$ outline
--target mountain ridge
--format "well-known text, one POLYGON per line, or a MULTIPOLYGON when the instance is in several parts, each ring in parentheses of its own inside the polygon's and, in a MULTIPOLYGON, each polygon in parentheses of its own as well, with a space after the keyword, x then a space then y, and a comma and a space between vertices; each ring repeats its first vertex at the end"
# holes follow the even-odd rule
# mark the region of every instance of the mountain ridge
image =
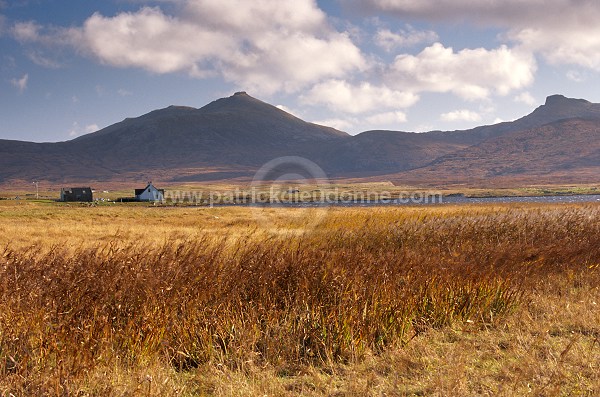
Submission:
MULTIPOLYGON (((332 128, 304 121, 274 106, 259 100, 242 91, 229 97, 218 99, 200 108, 177 106, 157 109, 135 118, 127 118, 103 129, 65 142, 46 143, 0 140, 0 183, 7 184, 36 179, 56 183, 77 183, 85 181, 129 181, 148 179, 164 182, 200 181, 250 177, 263 164, 279 156, 301 156, 318 163, 332 178, 381 178, 427 184, 440 179, 434 177, 436 173, 443 175, 445 168, 453 170, 451 179, 457 183, 470 179, 469 167, 476 166, 484 170, 486 162, 496 164, 501 160, 490 151, 493 146, 497 153, 507 153, 501 146, 517 148, 529 141, 517 134, 536 137, 537 150, 551 154, 554 164, 572 167, 576 163, 552 149, 544 149, 543 143, 552 147, 553 143, 541 141, 540 127, 558 122, 553 128, 563 135, 573 128, 595 131, 595 124, 600 118, 600 105, 585 100, 553 95, 531 113, 513 121, 456 131, 432 131, 425 133, 377 130, 363 132, 354 136, 332 128), (577 123, 561 123, 565 120, 581 120, 577 123)), ((577 145, 593 148, 597 147, 595 132, 588 137, 578 135, 577 145)), ((525 164, 527 159, 512 156, 511 162, 525 164)), ((568 156, 578 158, 576 148, 569 147, 568 156)), ((594 150, 585 165, 595 164, 594 150)), ((481 175, 492 179, 498 176, 488 172, 481 175)), ((596 176, 590 174, 588 180, 597 180, 596 176)), ((515 170, 532 168, 515 166, 515 170)), ((521 178, 524 174, 514 171, 521 178)))

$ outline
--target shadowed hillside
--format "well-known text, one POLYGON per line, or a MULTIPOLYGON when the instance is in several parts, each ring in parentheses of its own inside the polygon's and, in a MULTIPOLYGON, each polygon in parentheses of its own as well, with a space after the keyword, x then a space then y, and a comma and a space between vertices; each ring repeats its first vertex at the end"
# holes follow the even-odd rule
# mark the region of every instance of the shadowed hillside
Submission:
POLYGON ((465 183, 499 179, 523 182, 557 178, 561 181, 593 182, 598 180, 597 169, 600 165, 598 126, 600 122, 600 106, 581 99, 571 99, 558 95, 548 97, 545 104, 518 120, 461 131, 414 133, 394 131, 369 131, 353 136, 331 128, 307 122, 239 91, 230 97, 217 100, 201 108, 174 106, 154 111, 136 118, 129 118, 99 131, 66 142, 54 143, 37 143, 0 140, 0 183, 9 184, 39 180, 54 183, 136 181, 150 179, 167 183, 196 181, 249 180, 261 165, 279 156, 301 156, 316 162, 330 176, 338 178, 376 178, 414 184, 465 183))
POLYGON ((548 183, 553 181, 572 182, 582 182, 600 179, 600 119, 588 119, 575 118, 561 120, 539 127, 491 138, 478 144, 439 158, 426 167, 399 174, 399 180, 410 181, 426 180, 430 182, 471 182, 478 183, 491 180, 521 180, 534 179, 539 182, 548 183))

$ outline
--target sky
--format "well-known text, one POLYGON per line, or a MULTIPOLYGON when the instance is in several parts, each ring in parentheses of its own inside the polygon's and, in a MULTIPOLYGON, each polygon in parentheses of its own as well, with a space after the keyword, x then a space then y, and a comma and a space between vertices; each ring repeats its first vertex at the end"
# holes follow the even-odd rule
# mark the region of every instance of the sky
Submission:
POLYGON ((44 142, 64 141, 170 105, 200 107, 240 90, 308 121, 331 126, 353 134, 375 129, 422 132, 432 130, 454 130, 518 119, 544 103, 547 95, 559 94, 600 103, 600 3, 593 0, 147 0, 0 0, 0 138, 44 142))

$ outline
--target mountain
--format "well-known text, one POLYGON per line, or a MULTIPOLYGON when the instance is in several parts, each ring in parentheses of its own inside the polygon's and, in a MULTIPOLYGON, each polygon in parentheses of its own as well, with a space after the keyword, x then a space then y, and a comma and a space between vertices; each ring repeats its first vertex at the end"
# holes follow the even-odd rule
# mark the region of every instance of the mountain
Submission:
POLYGON ((11 141, 0 141, 0 181, 39 179, 60 182, 77 182, 111 180, 165 180, 190 181, 253 175, 256 168, 275 157, 293 155, 315 158, 318 148, 350 138, 347 133, 303 121, 282 110, 251 97, 244 92, 239 92, 230 97, 217 100, 199 109, 188 107, 174 106, 154 111, 139 117, 125 120, 94 133, 88 134, 67 142, 46 144, 11 141))
POLYGON ((137 182, 151 180, 164 183, 229 180, 249 180, 261 165, 279 156, 301 156, 318 163, 332 178, 374 178, 412 184, 485 183, 496 181, 530 183, 543 179, 547 181, 598 181, 600 161, 600 105, 583 100, 554 95, 547 98, 546 103, 518 120, 461 131, 434 131, 426 133, 415 133, 395 131, 367 131, 354 136, 328 127, 306 122, 278 108, 254 98, 242 91, 230 97, 217 100, 201 108, 172 106, 154 111, 136 118, 129 118, 96 132, 69 141, 56 143, 40 143, 0 140, 0 184, 11 185, 39 180, 54 184, 90 184, 104 182, 137 182))
POLYGON ((408 183, 418 181, 426 181, 430 184, 467 183, 474 185, 489 183, 508 185, 518 182, 529 181, 546 184, 559 182, 566 183, 590 182, 600 180, 600 118, 568 118, 525 130, 495 137, 453 153, 438 158, 427 166, 388 177, 399 182, 408 183))
MULTIPOLYGON (((344 143, 343 157, 346 163, 352 164, 352 171, 359 171, 371 173, 376 172, 386 174, 392 171, 398 172, 426 166, 445 156, 458 153, 469 147, 480 144, 486 140, 541 126, 564 119, 574 118, 587 119, 600 119, 600 104, 594 104, 582 99, 572 99, 559 95, 548 96, 546 103, 536 109, 530 114, 511 122, 504 122, 493 125, 477 127, 473 129, 461 131, 435 131, 424 133, 414 133, 391 131, 369 131, 361 133, 344 143)), ((344 171, 350 171, 347 166, 344 171)))

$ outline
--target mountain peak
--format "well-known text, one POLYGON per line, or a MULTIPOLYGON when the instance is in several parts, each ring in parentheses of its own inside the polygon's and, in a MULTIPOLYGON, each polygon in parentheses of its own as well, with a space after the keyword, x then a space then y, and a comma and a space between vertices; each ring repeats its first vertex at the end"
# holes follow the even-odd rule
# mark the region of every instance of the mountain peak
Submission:
POLYGON ((233 94, 233 95, 216 100, 199 109, 203 112, 208 112, 212 113, 217 112, 229 112, 250 111, 259 109, 263 111, 274 107, 249 95, 245 91, 241 91, 233 94))
POLYGON ((546 106, 565 105, 586 104, 590 104, 590 102, 586 100, 582 99, 580 99, 568 98, 563 95, 556 94, 556 95, 547 96, 545 104, 546 106))
POLYGON ((546 124, 563 119, 574 118, 600 118, 600 105, 592 103, 583 99, 579 99, 569 98, 562 95, 552 95, 547 97, 545 104, 540 106, 529 115, 517 121, 520 128, 530 128, 544 124, 546 124))

